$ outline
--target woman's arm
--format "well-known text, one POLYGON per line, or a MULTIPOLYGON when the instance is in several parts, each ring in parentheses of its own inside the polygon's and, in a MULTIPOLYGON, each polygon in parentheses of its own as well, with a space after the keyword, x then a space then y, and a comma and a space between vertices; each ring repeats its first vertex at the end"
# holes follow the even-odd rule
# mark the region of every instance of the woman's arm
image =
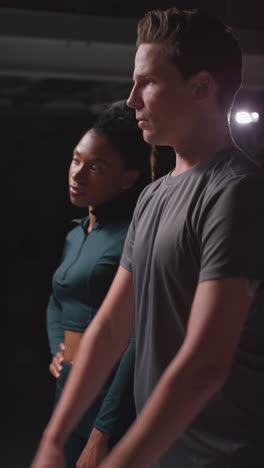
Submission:
POLYGON ((46 316, 47 322, 47 330, 50 349, 52 356, 52 360, 49 366, 49 369, 51 373, 55 378, 59 378, 61 369, 61 365, 63 361, 65 348, 64 343, 64 331, 61 322, 61 308, 53 293, 50 296, 47 308, 46 316))
POLYGON ((68 436, 83 414, 95 398, 114 365, 118 360, 127 346, 134 327, 134 291, 132 274, 120 266, 117 274, 105 299, 100 309, 84 334, 73 366, 58 404, 43 435, 38 451, 31 468, 57 467, 64 467, 63 446, 68 436))
POLYGON ((135 418, 135 408, 133 387, 134 375, 135 349, 135 340, 133 335, 128 346, 121 359, 110 387, 104 399, 95 421, 93 430, 92 430, 86 445, 81 454, 76 466, 79 468, 96 468, 103 459, 111 448, 124 434, 135 418))
POLYGON ((60 344, 64 342, 64 331, 61 322, 61 308, 53 293, 50 296, 47 308, 46 316, 47 324, 47 330, 50 349, 52 356, 61 351, 60 344))
POLYGON ((113 442, 119 438, 123 432, 124 433, 135 417, 135 409, 133 385, 134 381, 135 348, 135 338, 133 333, 128 346, 123 355, 120 361, 112 383, 105 397, 100 410, 96 418, 94 425, 97 429, 110 435, 113 442))

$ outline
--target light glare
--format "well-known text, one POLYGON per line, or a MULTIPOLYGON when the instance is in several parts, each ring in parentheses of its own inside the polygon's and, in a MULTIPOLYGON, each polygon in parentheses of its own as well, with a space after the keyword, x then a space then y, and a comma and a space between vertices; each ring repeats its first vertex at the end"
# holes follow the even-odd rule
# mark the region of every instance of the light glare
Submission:
POLYGON ((252 120, 252 119, 249 113, 245 111, 239 111, 241 112, 237 112, 235 117, 237 122, 240 124, 249 124, 252 120))
POLYGON ((249 124, 252 122, 256 122, 259 120, 259 116, 258 112, 239 111, 239 112, 236 113, 235 118, 237 122, 238 123, 243 125, 245 124, 249 124))
POLYGON ((251 115, 253 121, 256 122, 259 120, 259 113, 257 112, 252 112, 251 115))

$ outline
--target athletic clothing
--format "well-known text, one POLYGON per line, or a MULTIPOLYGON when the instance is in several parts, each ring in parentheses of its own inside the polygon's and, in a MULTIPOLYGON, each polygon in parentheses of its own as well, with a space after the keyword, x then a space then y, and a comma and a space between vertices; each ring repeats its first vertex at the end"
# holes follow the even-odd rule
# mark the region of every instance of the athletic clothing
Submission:
POLYGON ((96 217, 96 221, 91 232, 87 235, 87 228, 89 221, 88 217, 72 221, 75 226, 67 235, 61 263, 53 275, 52 284, 52 291, 47 310, 47 325, 49 341, 52 355, 60 350, 59 344, 64 341, 64 330, 83 332, 89 324, 100 306, 109 288, 117 270, 129 224, 132 217, 134 205, 129 197, 112 201, 92 210, 96 217))
MULTIPOLYGON (((241 277, 264 281, 264 180, 262 171, 237 148, 231 148, 217 154, 211 159, 175 177, 168 175, 152 183, 140 196, 128 234, 120 264, 133 274, 136 302, 136 339, 135 398, 138 413, 143 408, 163 372, 179 350, 185 337, 191 307, 198 282, 220 278, 241 277)), ((246 466, 243 461, 255 456, 264 457, 264 452, 262 448, 264 411, 264 293, 259 289, 244 327, 231 374, 223 387, 211 399, 183 436, 152 466, 156 468, 229 468, 246 466)))
MULTIPOLYGON (((47 325, 49 341, 52 355, 60 350, 59 344, 64 342, 64 330, 83 332, 89 325, 100 306, 112 282, 119 264, 124 242, 135 204, 135 192, 125 197, 107 203, 93 210, 96 220, 91 233, 86 233, 89 222, 88 217, 73 221, 76 226, 67 234, 62 260, 60 265, 54 274, 52 282, 52 291, 47 310, 47 325)), ((95 400, 71 435, 66 445, 67 468, 75 467, 76 463, 93 427, 105 432, 111 436, 109 446, 113 446, 125 432, 135 417, 135 410, 133 392, 133 382, 135 345, 133 337, 120 362, 115 368, 95 400)), ((56 381, 56 403, 59 398, 69 373, 71 365, 64 362, 60 378, 56 381)))

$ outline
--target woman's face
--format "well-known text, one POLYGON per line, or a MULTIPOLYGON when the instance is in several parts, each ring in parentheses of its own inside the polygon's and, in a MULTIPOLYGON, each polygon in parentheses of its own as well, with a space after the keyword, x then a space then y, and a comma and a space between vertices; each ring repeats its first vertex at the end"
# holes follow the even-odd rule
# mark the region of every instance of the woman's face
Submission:
POLYGON ((116 197, 124 190, 131 187, 135 181, 135 173, 138 172, 125 169, 124 163, 119 154, 110 144, 106 136, 97 134, 93 130, 89 130, 79 142, 73 152, 73 157, 69 171, 69 187, 70 199, 73 204, 80 207, 91 206, 96 207, 116 197))

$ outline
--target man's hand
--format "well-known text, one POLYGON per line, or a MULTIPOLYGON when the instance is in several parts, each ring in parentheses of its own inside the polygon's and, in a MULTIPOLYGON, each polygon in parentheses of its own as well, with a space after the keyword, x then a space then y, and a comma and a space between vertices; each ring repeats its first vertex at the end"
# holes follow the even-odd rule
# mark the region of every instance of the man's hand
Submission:
POLYGON ((110 436, 107 434, 102 432, 95 428, 93 428, 87 443, 76 465, 76 468, 95 468, 99 466, 102 461, 108 453, 108 443, 110 436))
POLYGON ((60 347, 61 351, 57 352, 53 358, 51 364, 49 365, 49 369, 51 373, 55 378, 59 378, 62 367, 62 363, 64 360, 64 355, 65 347, 64 343, 60 343, 60 347))

